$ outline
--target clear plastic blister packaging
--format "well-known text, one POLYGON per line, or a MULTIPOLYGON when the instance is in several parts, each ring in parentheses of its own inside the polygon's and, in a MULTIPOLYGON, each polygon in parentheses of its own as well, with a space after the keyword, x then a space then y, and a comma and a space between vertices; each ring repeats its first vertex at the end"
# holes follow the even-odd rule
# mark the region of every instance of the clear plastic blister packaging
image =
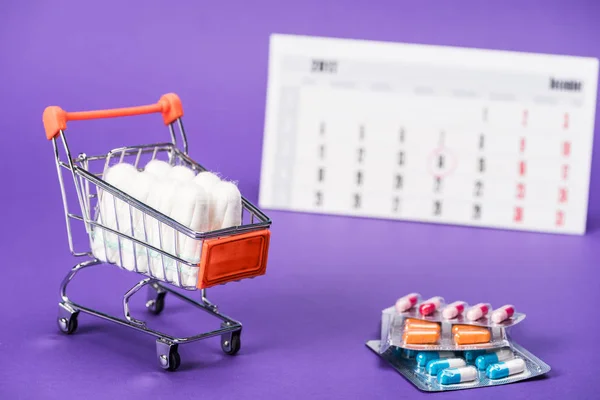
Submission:
POLYGON ((367 342, 367 346, 390 364, 408 380, 420 390, 429 392, 477 388, 507 384, 533 378, 544 374, 550 371, 550 366, 514 342, 508 347, 492 350, 474 350, 482 353, 477 354, 472 351, 462 351, 451 354, 429 354, 440 352, 426 351, 421 352, 397 347, 390 347, 383 353, 379 353, 380 345, 380 340, 372 340, 367 342), (505 361, 492 362, 501 358, 505 361), (481 362, 477 366, 477 360, 486 360, 481 362), (436 358, 443 355, 447 358, 436 358), (484 371, 479 366, 485 367, 484 371))
POLYGON ((412 293, 399 299, 395 305, 382 311, 381 339, 367 342, 368 347, 390 363, 411 382, 420 389, 426 391, 441 391, 490 386, 509 383, 527 379, 544 374, 550 370, 549 366, 520 346, 512 342, 509 335, 509 329, 520 322, 525 318, 525 314, 517 313, 514 306, 509 304, 494 310, 489 303, 477 303, 470 306, 465 301, 457 301, 447 304, 442 297, 436 296, 423 301, 418 293, 412 293))
POLYGON ((385 351, 390 345, 415 350, 446 351, 458 351, 478 349, 491 349, 509 346, 508 329, 519 323, 525 318, 525 314, 515 312, 514 306, 506 305, 494 311, 489 303, 478 303, 471 306, 462 301, 456 301, 446 305, 444 299, 438 296, 422 301, 420 295, 416 293, 412 293, 398 300, 395 306, 385 309, 382 316, 381 343, 381 352, 385 351))

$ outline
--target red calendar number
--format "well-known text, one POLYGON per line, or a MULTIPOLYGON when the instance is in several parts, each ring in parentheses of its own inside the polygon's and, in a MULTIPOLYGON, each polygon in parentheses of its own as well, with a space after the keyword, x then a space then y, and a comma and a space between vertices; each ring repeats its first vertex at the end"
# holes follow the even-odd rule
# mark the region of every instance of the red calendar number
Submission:
POLYGON ((525 138, 521 138, 520 141, 520 151, 522 154, 525 150, 525 138))
POLYGON ((570 165, 563 165, 562 168, 562 176, 563 180, 566 180, 568 178, 569 166, 570 165))
POLYGON ((562 203, 566 203, 567 201, 567 189, 565 188, 560 188, 559 191, 559 202, 562 203))
POLYGON ((521 222, 523 219, 523 208, 521 207, 516 207, 515 210, 514 217, 514 221, 517 222, 521 222))
POLYGON ((557 226, 563 226, 565 222, 565 216, 564 211, 560 210, 556 212, 556 221, 555 221, 557 226))
POLYGON ((563 127, 564 129, 568 129, 569 125, 569 114, 567 113, 564 114, 563 127))
POLYGON ((522 126, 527 126, 528 120, 528 110, 524 110, 523 112, 522 119, 522 126))
POLYGON ((525 184, 521 183, 520 182, 517 186, 517 198, 522 199, 525 197, 525 184))
POLYGON ((563 155, 565 156, 569 156, 571 151, 571 146, 570 142, 564 142, 563 145, 563 155))
POLYGON ((520 176, 524 176, 526 172, 526 162, 524 161, 520 161, 519 166, 519 174, 520 176))

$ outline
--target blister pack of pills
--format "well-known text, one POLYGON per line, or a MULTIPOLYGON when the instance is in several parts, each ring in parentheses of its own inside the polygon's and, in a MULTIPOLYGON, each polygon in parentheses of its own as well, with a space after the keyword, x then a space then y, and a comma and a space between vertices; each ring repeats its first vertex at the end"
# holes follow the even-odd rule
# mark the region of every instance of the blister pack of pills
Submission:
POLYGON ((417 351, 395 347, 390 347, 383 353, 379 353, 380 345, 379 340, 367 341, 367 346, 390 364, 408 380, 419 389, 425 391, 441 391, 467 389, 500 385, 511 383, 533 378, 544 374, 550 371, 550 366, 514 342, 508 347, 491 350, 482 350, 451 352, 417 351))
POLYGON ((480 349, 491 349, 508 346, 508 329, 525 319, 525 314, 515 312, 514 306, 506 305, 495 310, 487 303, 478 303, 470 306, 465 302, 459 300, 446 305, 443 298, 438 295, 422 302, 420 294, 412 293, 399 299, 394 306, 383 311, 381 336, 382 353, 388 346, 394 346, 416 350, 445 351, 458 351, 480 349))
POLYGON ((425 391, 440 391, 472 388, 499 385, 527 379, 547 373, 551 369, 548 365, 511 340, 508 329, 525 319, 525 314, 515 312, 514 305, 506 305, 494 310, 489 303, 478 303, 470 306, 465 302, 458 300, 447 305, 442 297, 436 296, 423 301, 418 293, 412 293, 399 299, 395 305, 382 311, 381 340, 367 341, 367 346, 388 362, 418 388, 425 391))

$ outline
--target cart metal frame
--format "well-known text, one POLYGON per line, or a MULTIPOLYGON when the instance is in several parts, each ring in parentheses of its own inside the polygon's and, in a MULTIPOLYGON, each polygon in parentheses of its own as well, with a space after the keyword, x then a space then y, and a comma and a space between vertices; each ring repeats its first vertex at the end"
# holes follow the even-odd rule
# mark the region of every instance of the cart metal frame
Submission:
POLYGON ((68 113, 57 107, 49 107, 43 112, 47 138, 52 141, 65 215, 69 248, 73 256, 87 258, 72 268, 60 285, 60 302, 57 322, 60 330, 68 335, 74 333, 78 326, 78 314, 82 312, 156 337, 156 353, 159 364, 164 370, 175 371, 181 362, 177 346, 220 335, 222 351, 232 356, 240 350, 242 324, 220 312, 217 306, 207 299, 207 287, 215 284, 190 284, 182 279, 186 271, 199 274, 200 264, 183 258, 176 253, 164 251, 162 247, 164 228, 172 230, 176 244, 181 234, 198 242, 250 235, 258 235, 266 240, 264 251, 265 257, 263 271, 237 276, 227 281, 249 278, 264 274, 271 221, 264 213, 242 196, 242 225, 208 232, 196 232, 130 196, 102 179, 111 162, 124 162, 130 159, 137 169, 142 158, 147 157, 154 159, 163 157, 172 165, 185 165, 197 172, 207 170, 189 157, 187 137, 181 119, 183 112, 179 98, 174 93, 163 96, 155 105, 106 110, 68 113), (139 115, 161 112, 165 123, 169 128, 171 142, 118 148, 104 154, 92 156, 81 153, 76 158, 72 157, 65 132, 66 121, 139 115), (81 270, 108 263, 122 267, 127 243, 147 256, 150 264, 150 253, 160 260, 162 273, 143 268, 138 264, 139 252, 133 257, 136 266, 127 269, 145 277, 123 295, 123 318, 111 315, 76 302, 67 296, 67 288, 81 270), (222 321, 219 328, 187 337, 177 337, 149 328, 143 320, 132 317, 129 307, 129 299, 144 287, 148 287, 147 310, 154 314, 160 314, 164 310, 165 295, 170 294, 222 321), (99 201, 103 195, 111 195, 114 203, 120 201, 128 207, 130 221, 136 212, 144 216, 142 234, 115 229, 102 221, 99 201), (118 260, 101 260, 93 254, 92 243, 97 234, 112 235, 117 239, 118 260), (76 251, 73 240, 72 221, 83 223, 90 240, 90 247, 82 251, 76 251), (71 176, 81 212, 76 214, 70 211, 63 172, 71 176), (160 246, 148 241, 147 222, 158 224, 160 235, 160 246), (200 291, 200 301, 195 300, 170 287, 200 291), (169 279, 165 265, 175 265, 177 274, 169 279), (182 141, 179 146, 175 132, 176 124, 182 141), (62 143, 63 155, 58 144, 59 139, 62 143), (101 170, 94 170, 93 166, 102 166, 101 170))

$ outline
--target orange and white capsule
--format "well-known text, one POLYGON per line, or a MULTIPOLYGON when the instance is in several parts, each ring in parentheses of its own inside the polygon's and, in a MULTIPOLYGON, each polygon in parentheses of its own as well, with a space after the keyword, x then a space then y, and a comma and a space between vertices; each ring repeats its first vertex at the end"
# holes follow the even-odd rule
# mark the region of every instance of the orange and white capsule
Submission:
POLYGON ((439 296, 435 296, 423 302, 419 307, 419 311, 423 316, 427 316, 432 314, 437 310, 444 304, 444 300, 443 298, 439 296))
POLYGON ((411 293, 398 299, 395 305, 396 310, 400 313, 404 312, 410 309, 415 305, 416 305, 418 301, 420 298, 420 294, 416 293, 411 293))
POLYGON ((467 305, 467 303, 463 301, 455 301, 447 306, 443 309, 442 314, 443 318, 448 319, 453 319, 462 314, 464 311, 467 305))
POLYGON ((510 318, 514 315, 515 311, 515 309, 513 305, 506 305, 496 310, 491 314, 491 318, 493 322, 498 324, 510 318))
POLYGON ((487 315, 491 310, 491 305, 488 303, 479 303, 472 307, 468 310, 466 316, 469 320, 474 321, 475 321, 487 315))

